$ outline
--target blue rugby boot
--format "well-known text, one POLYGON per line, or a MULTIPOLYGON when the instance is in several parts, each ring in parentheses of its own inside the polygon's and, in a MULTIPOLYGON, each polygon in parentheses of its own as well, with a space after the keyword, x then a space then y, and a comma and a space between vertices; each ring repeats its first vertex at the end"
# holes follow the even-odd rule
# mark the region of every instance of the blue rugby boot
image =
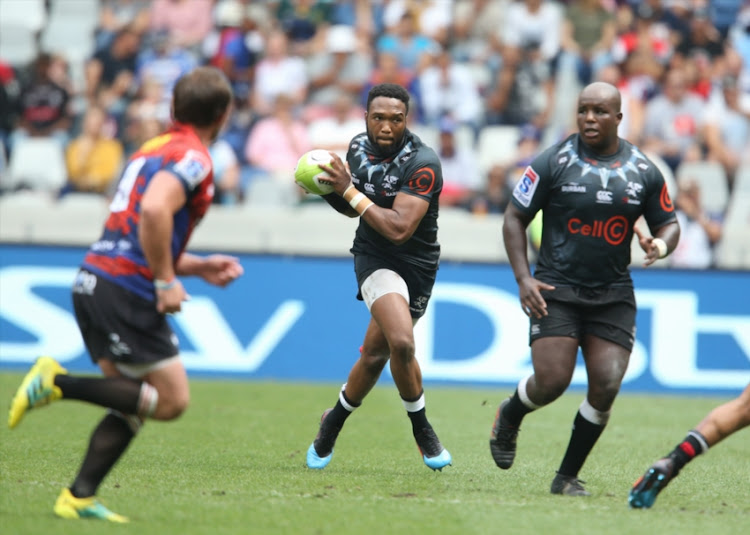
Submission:
POLYGON ((334 445, 341 428, 339 427, 325 425, 325 419, 332 409, 327 409, 322 415, 318 433, 314 441, 308 449, 306 459, 308 468, 315 469, 323 469, 329 464, 332 458, 334 445))
POLYGON ((448 450, 443 447, 432 427, 428 427, 422 429, 414 434, 420 453, 422 454, 425 465, 432 469, 441 471, 445 467, 452 464, 452 457, 448 450))
POLYGON ((654 503, 657 496, 677 474, 678 470, 675 470, 674 461, 668 457, 657 461, 648 469, 646 473, 635 482, 629 494, 628 503, 631 508, 650 508, 654 503))

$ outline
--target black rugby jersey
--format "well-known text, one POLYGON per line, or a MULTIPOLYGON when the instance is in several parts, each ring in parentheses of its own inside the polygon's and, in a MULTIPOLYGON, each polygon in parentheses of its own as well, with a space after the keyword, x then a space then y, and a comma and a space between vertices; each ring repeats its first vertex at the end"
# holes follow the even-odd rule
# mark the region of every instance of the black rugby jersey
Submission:
POLYGON ((411 238, 401 245, 394 244, 377 232, 361 217, 351 250, 353 254, 385 255, 398 261, 434 268, 439 261, 440 247, 437 237, 438 202, 443 183, 441 164, 434 150, 423 143, 417 136, 406 130, 402 147, 394 154, 383 157, 368 139, 365 132, 352 138, 347 154, 347 160, 352 176, 353 185, 378 206, 391 209, 397 193, 403 193, 420 197, 429 202, 429 208, 411 238))
POLYGON ((676 220, 673 206, 663 176, 656 166, 632 144, 619 138, 619 149, 615 154, 603 157, 592 152, 581 142, 578 134, 573 134, 560 143, 549 148, 539 155, 526 170, 513 191, 512 203, 524 213, 532 217, 539 209, 543 210, 543 229, 539 255, 534 276, 544 282, 562 286, 602 287, 606 285, 633 286, 629 270, 633 224, 643 214, 652 234, 663 225, 676 220))

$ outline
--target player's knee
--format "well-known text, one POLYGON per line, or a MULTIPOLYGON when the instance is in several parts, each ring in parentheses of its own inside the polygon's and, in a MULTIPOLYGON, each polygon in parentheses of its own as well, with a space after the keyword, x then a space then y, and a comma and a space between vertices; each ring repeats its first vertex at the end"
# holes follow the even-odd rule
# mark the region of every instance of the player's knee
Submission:
POLYGON ((397 358, 401 360, 410 360, 414 358, 415 350, 415 345, 413 337, 408 334, 403 334, 405 335, 392 337, 389 341, 391 354, 391 358, 397 358))
POLYGON ((366 352, 368 353, 362 352, 361 359, 362 366, 371 373, 378 373, 383 370, 389 358, 389 354, 387 351, 377 352, 366 352))
POLYGON ((746 396, 740 399, 739 407, 740 415, 741 427, 745 427, 750 426, 750 398, 746 396))
POLYGON ((589 398, 591 401, 593 406, 599 410, 609 410, 620 390, 620 381, 614 380, 605 380, 589 385, 589 398))
POLYGON ((173 420, 181 416, 187 408, 189 404, 189 394, 185 393, 165 399, 160 399, 159 406, 155 414, 155 418, 164 421, 173 420))
POLYGON ((564 376, 559 374, 535 374, 535 383, 536 387, 534 390, 533 400, 535 404, 544 405, 551 403, 562 395, 568 387, 570 380, 564 376))

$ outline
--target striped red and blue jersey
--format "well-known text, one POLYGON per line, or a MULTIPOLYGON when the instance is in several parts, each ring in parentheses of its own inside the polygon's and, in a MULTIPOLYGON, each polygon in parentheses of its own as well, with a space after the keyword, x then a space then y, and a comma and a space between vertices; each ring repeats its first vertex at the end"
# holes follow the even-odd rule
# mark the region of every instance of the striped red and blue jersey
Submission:
POLYGON ((149 300, 155 300, 153 277, 140 244, 138 234, 142 198, 150 182, 158 171, 166 170, 179 179, 185 190, 187 201, 174 215, 171 249, 172 257, 175 264, 185 248, 192 232, 210 206, 214 193, 212 161, 207 150, 192 129, 188 126, 176 124, 169 131, 144 143, 128 161, 119 180, 118 187, 109 208, 110 212, 100 239, 91 246, 83 261, 82 268, 107 279, 149 300))

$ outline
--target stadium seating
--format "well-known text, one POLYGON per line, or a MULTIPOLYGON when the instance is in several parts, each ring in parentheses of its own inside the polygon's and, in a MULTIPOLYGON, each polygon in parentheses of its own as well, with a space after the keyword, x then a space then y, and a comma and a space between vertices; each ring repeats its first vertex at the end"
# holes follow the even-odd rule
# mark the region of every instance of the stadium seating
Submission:
POLYGON ((29 137, 18 139, 15 144, 9 161, 8 172, 2 177, 1 190, 11 190, 25 186, 35 190, 50 191, 57 190, 63 186, 67 179, 67 173, 63 149, 59 141, 50 137, 29 137))
POLYGON ((30 63, 37 55, 38 49, 34 31, 27 26, 22 24, 3 22, 0 26, 0 59, 7 62, 15 67, 22 67, 30 63))
POLYGON ((418 136, 422 142, 433 148, 437 151, 439 140, 439 132, 437 128, 431 126, 419 124, 410 124, 408 127, 410 131, 418 136))
POLYGON ((520 128, 515 126, 486 126, 481 130, 478 140, 478 156, 480 169, 484 175, 495 164, 502 164, 509 163, 515 156, 520 135, 520 128))
POLYGON ((8 164, 6 151, 3 143, 0 143, 0 182, 2 182, 2 178, 8 170, 8 164))
POLYGON ((727 211, 723 227, 722 238, 715 251, 717 267, 727 269, 750 269, 750 188, 744 191, 735 190, 727 211))
POLYGON ((295 204, 297 199, 296 194, 296 186, 291 176, 282 176, 271 178, 264 178, 258 177, 251 180, 246 189, 245 196, 245 204, 252 206, 289 206, 295 204))
MULTIPOLYGON (((6 28, 14 26, 22 26, 34 33, 39 32, 44 26, 47 20, 45 0, 0 0, 0 34, 4 33, 6 28)), ((2 51, 3 57, 6 51, 2 51)))
POLYGON ((672 199, 674 200, 677 194, 677 183, 673 172, 669 166, 662 157, 655 153, 651 152, 645 152, 644 154, 650 159, 663 175, 669 193, 672 199))
POLYGON ((733 194, 750 194, 750 163, 747 163, 740 166, 735 175, 734 181, 733 194))
POLYGON ((695 180, 700 187, 701 197, 701 201, 705 210, 714 213, 722 214, 726 209, 729 198, 729 190, 727 177, 724 169, 718 162, 704 161, 697 161, 693 162, 684 162, 680 164, 676 171, 677 185, 689 180, 695 180))

